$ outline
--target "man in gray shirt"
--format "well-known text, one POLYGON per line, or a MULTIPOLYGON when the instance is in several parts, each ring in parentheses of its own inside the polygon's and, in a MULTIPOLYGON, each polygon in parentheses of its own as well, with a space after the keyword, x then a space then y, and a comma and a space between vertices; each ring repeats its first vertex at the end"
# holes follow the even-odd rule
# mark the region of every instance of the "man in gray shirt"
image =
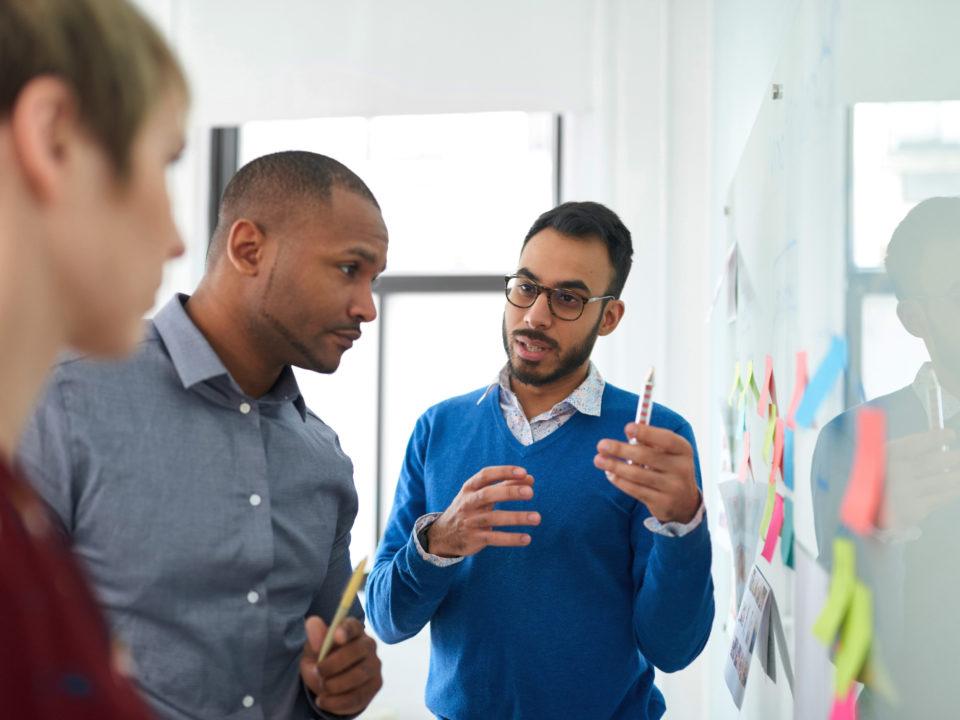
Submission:
POLYGON ((177 295, 156 315, 138 352, 129 360, 104 364, 76 358, 60 363, 21 446, 19 460, 73 543, 120 640, 130 648, 136 680, 158 717, 174 720, 310 718, 357 714, 365 707, 383 684, 374 640, 364 633, 359 602, 336 634, 334 651, 317 667, 317 650, 350 575, 349 539, 358 506, 351 465, 334 432, 306 407, 290 366, 330 373, 375 313, 371 285, 386 264, 387 234, 377 202, 363 181, 340 163, 314 153, 288 152, 261 157, 240 170, 225 190, 203 280, 193 296, 177 295))

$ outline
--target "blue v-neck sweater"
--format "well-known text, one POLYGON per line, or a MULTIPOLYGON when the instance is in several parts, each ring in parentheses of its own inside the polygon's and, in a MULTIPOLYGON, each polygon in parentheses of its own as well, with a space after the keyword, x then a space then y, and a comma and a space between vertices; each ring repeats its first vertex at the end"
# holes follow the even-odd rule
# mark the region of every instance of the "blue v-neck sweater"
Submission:
MULTIPOLYGON (((592 463, 599 439, 623 437, 624 425, 633 420, 638 396, 606 384, 599 418, 578 413, 546 438, 525 447, 510 433, 499 407, 498 389, 479 402, 481 390, 434 405, 419 419, 409 443, 389 521, 366 587, 366 609, 373 628, 389 644, 412 637, 430 622, 432 647, 426 701, 431 712, 451 720, 565 719, 587 720, 659 718, 664 712, 664 699, 654 685, 654 666, 672 672, 688 665, 704 648, 714 616, 710 542, 706 522, 681 539, 651 533, 643 524, 649 510, 613 486, 592 463), (521 529, 533 537, 530 546, 519 548, 489 547, 453 566, 439 568, 420 557, 411 532, 419 516, 446 509, 465 481, 485 466, 508 464, 523 466, 535 479, 533 500, 500 504, 498 508, 540 511, 541 526, 521 529)), ((667 428, 695 443, 689 423, 668 408, 654 404, 650 424, 667 428)))

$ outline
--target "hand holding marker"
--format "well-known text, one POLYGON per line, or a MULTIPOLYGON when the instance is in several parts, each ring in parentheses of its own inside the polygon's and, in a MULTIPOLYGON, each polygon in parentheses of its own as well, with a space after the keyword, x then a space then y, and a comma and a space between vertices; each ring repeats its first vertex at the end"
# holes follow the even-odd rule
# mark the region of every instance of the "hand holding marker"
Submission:
MULTIPOLYGON (((646 378, 643 394, 640 398, 638 404, 635 419, 635 423, 639 425, 645 425, 649 423, 652 401, 652 393, 654 385, 655 373, 654 367, 651 367, 646 378)), ((629 439, 629 444, 636 445, 637 441, 635 437, 629 439)), ((609 480, 613 478, 611 471, 605 471, 609 480)), ((630 460, 626 460, 627 464, 632 464, 630 460)))

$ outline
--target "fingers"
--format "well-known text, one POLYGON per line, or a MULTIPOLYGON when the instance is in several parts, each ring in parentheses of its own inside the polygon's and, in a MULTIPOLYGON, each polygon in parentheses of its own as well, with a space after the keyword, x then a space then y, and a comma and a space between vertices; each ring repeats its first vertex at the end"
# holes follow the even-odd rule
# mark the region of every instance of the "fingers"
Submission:
POLYGON ((625 480, 617 475, 611 474, 607 475, 609 482, 626 494, 643 503, 650 509, 658 506, 663 494, 649 487, 625 480))
POLYGON ((528 475, 525 469, 517 466, 508 465, 506 466, 489 466, 484 468, 473 476, 464 484, 463 489, 467 491, 473 491, 506 480, 511 480, 532 485, 533 481, 532 477, 528 475))
POLYGON ((317 667, 319 673, 323 680, 325 688, 329 679, 342 673, 360 662, 371 653, 375 653, 375 641, 361 631, 361 635, 351 637, 348 641, 342 644, 337 644, 317 667))
POLYGON ((362 686, 347 693, 331 696, 318 696, 316 703, 320 709, 336 715, 353 715, 363 711, 382 686, 382 677, 378 675, 377 677, 369 681, 362 686))
POLYGON ((516 533, 496 531, 487 531, 479 533, 478 539, 487 546, 514 547, 526 546, 530 544, 531 539, 530 535, 523 533, 516 533))
POLYGON ((363 635, 365 631, 361 622, 356 618, 348 615, 339 625, 335 631, 334 642, 338 645, 343 645, 350 641, 363 635))
POLYGON ((490 511, 483 513, 479 513, 471 519, 470 524, 474 526, 483 528, 507 526, 535 526, 540 524, 541 520, 540 514, 536 512, 510 511, 490 511))
POLYGON ((324 678, 322 691, 325 696, 334 696, 347 693, 365 684, 380 674, 380 664, 375 655, 366 655, 363 659, 338 674, 324 678))
POLYGON ((674 472, 679 471, 690 463, 693 454, 681 454, 665 452, 659 448, 640 444, 634 445, 628 443, 606 439, 599 442, 597 447, 600 454, 611 459, 628 461, 633 464, 640 465, 663 472, 674 472))
POLYGON ((316 616, 312 616, 305 621, 305 628, 307 639, 307 646, 313 653, 315 657, 318 654, 327 631, 327 625, 322 619, 316 616))
POLYGON ((630 464, 604 456, 598 454, 593 462, 600 469, 607 471, 609 480, 611 474, 624 482, 645 487, 658 492, 666 492, 672 484, 671 476, 653 469, 636 464, 630 464))
POLYGON ((501 483, 496 485, 483 487, 473 492, 468 501, 467 506, 474 509, 490 506, 500 502, 530 500, 534 494, 531 485, 512 483, 501 483))
POLYGON ((656 448, 665 453, 683 455, 692 455, 692 447, 686 439, 671 430, 643 424, 629 423, 625 428, 625 432, 628 438, 635 438, 637 443, 656 448))

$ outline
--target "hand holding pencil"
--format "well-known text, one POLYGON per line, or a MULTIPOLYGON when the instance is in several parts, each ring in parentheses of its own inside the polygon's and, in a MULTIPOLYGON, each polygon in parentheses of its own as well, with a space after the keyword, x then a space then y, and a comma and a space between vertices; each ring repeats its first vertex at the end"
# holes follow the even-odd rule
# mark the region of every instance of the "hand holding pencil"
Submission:
POLYGON ((609 481, 623 492, 646 505, 652 516, 664 523, 674 521, 686 523, 692 520, 699 510, 701 499, 697 484, 692 445, 681 435, 669 429, 650 426, 654 372, 652 367, 646 379, 644 392, 639 401, 635 422, 625 425, 626 442, 606 438, 598 443, 594 463, 597 468, 604 470, 609 481))
POLYGON ((362 712, 382 686, 381 664, 376 652, 376 643, 365 631, 359 619, 348 615, 364 578, 366 559, 355 569, 341 596, 340 601, 329 626, 319 617, 309 617, 306 622, 307 639, 300 663, 301 676, 305 684, 316 697, 315 703, 318 708, 335 714, 350 715, 362 712))

